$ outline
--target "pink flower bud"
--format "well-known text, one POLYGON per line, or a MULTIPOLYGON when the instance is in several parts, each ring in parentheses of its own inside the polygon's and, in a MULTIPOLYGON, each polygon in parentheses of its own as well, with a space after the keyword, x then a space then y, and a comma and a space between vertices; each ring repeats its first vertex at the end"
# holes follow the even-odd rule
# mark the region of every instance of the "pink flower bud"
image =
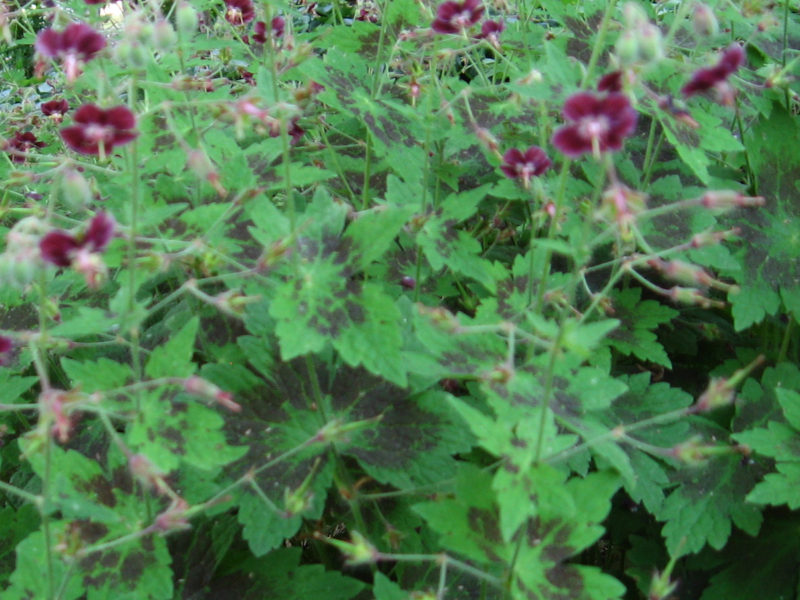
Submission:
POLYGON ((184 380, 184 388, 186 392, 214 401, 233 412, 237 412, 241 411, 241 405, 235 402, 231 393, 223 391, 218 387, 210 382, 198 376, 192 376, 184 380))

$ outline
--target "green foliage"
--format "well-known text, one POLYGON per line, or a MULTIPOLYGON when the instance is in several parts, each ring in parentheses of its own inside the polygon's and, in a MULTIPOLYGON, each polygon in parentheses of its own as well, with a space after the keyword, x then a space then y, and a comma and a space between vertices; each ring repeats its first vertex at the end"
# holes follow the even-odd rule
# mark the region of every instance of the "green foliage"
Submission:
POLYGON ((210 598, 452 598, 555 599, 791 597, 796 591, 800 465, 800 290, 798 64, 800 21, 790 2, 485 2, 483 15, 461 12, 452 35, 437 2, 258 2, 246 24, 227 3, 207 0, 96 4, 72 0, 53 6, 11 1, 1 14, 0 233, 0 597, 51 600, 210 598), (79 16, 107 45, 75 63, 36 38, 42 28, 62 29, 79 16), (77 111, 89 104, 131 113, 136 123, 114 138, 117 117, 87 127, 77 111), (549 169, 518 158, 534 145, 548 156, 549 169), (73 143, 78 132, 104 142, 95 154, 73 143), (46 102, 65 99, 65 115, 46 115, 46 102), (617 131, 634 112, 637 126, 617 131))

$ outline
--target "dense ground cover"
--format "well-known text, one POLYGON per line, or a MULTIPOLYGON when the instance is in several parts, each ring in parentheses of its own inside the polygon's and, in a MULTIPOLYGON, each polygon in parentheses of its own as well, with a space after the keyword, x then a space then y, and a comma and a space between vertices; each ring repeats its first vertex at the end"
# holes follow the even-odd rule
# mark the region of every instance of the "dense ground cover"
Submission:
POLYGON ((800 548, 800 337, 800 133, 797 70, 800 24, 797 1, 454 1, 402 0, 369 2, 13 0, 2 6, 0 333, 0 587, 4 599, 326 598, 757 599, 797 598, 800 548))

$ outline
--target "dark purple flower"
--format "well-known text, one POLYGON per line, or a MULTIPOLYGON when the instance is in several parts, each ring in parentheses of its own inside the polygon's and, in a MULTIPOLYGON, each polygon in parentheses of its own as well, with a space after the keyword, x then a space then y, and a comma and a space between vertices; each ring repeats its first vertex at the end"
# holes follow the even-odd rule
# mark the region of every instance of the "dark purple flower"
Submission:
POLYGON ((41 104, 41 108, 42 112, 45 116, 49 116, 53 115, 60 116, 66 113, 69 109, 69 105, 65 99, 60 99, 58 100, 51 100, 41 104))
POLYGON ((0 365, 4 365, 8 363, 9 355, 13 348, 13 340, 5 336, 0 336, 0 365))
POLYGON ((498 47, 499 45, 499 36, 505 29, 505 23, 502 21, 487 20, 482 23, 480 34, 476 35, 476 39, 485 39, 490 42, 493 46, 498 47))
POLYGON ((681 93, 687 97, 714 89, 719 90, 727 85, 727 78, 742 66, 745 61, 744 49, 735 42, 725 50, 716 65, 712 67, 700 69, 694 72, 689 82, 683 86, 681 93))
POLYGON ((73 23, 61 32, 48 28, 39 32, 35 44, 35 49, 41 56, 53 59, 60 59, 69 82, 73 81, 79 73, 79 61, 87 62, 91 59, 106 46, 106 39, 87 25, 82 23, 73 23))
POLYGON ((271 21, 271 25, 272 33, 273 37, 277 39, 283 37, 285 30, 285 22, 284 18, 280 16, 275 16, 271 21))
POLYGON ((113 237, 115 228, 115 221, 111 216, 104 212, 98 212, 90 222, 88 227, 81 240, 81 246, 87 248, 92 252, 102 252, 107 246, 113 237))
POLYGON ((550 160, 542 149, 537 146, 531 146, 524 154, 521 150, 514 148, 507 151, 503 156, 504 163, 499 167, 507 177, 514 179, 521 179, 527 188, 531 177, 542 175, 548 169, 551 164, 550 160))
POLYGON ((251 0, 225 0, 227 8, 226 14, 225 16, 229 23, 236 25, 243 25, 253 20, 255 16, 254 6, 251 0))
POLYGON ((33 133, 17 131, 11 139, 6 141, 3 148, 10 156, 12 161, 18 163, 24 162, 26 159, 25 153, 32 148, 40 148, 46 145, 44 142, 39 141, 33 133))
POLYGON ((46 261, 60 267, 66 267, 71 264, 73 255, 80 247, 79 242, 70 234, 63 231, 57 230, 48 233, 39 241, 39 247, 42 258, 46 261))
POLYGON ((104 155, 116 146, 131 142, 138 134, 134 129, 136 125, 135 116, 126 106, 119 106, 106 110, 101 109, 93 104, 80 106, 73 117, 76 124, 61 130, 61 136, 68 147, 79 153, 89 155, 104 155))
POLYGON ((113 218, 104 212, 99 212, 91 220, 85 232, 76 236, 61 230, 54 230, 45 235, 39 242, 39 247, 42 258, 46 261, 60 267, 67 267, 71 265, 80 251, 91 253, 98 253, 103 251, 113 237, 115 228, 115 222, 113 218))
POLYGON ((263 21, 257 21, 254 26, 253 40, 257 43, 263 44, 266 43, 267 38, 266 35, 266 23, 263 21))
POLYGON ((432 29, 438 33, 447 34, 459 34, 466 29, 476 24, 481 18, 485 9, 482 5, 481 0, 464 0, 463 2, 449 1, 443 3, 438 7, 436 19, 432 23, 432 29))
POLYGON ((622 82, 623 72, 620 70, 616 70, 605 75, 598 81, 597 90, 601 92, 622 92, 622 82))
POLYGON ((563 110, 564 118, 573 123, 561 127, 555 132, 552 141, 558 150, 570 157, 576 157, 584 153, 592 152, 596 154, 608 151, 615 151, 621 149, 624 138, 630 136, 635 129, 638 114, 630 104, 627 96, 616 92, 601 96, 590 92, 579 92, 566 100, 563 110))

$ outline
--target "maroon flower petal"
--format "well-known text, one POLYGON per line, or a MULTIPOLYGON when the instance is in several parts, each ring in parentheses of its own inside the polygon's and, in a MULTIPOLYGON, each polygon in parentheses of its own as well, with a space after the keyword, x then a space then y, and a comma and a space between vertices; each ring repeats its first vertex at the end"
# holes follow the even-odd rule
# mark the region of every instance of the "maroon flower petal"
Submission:
POLYGON ((35 50, 40 54, 49 58, 54 58, 58 56, 61 51, 61 34, 50 27, 39 32, 35 44, 35 50))
POLYGON ((119 106, 106 110, 103 118, 105 124, 112 126, 116 129, 123 130, 129 130, 135 128, 136 122, 134 114, 125 106, 119 106))
POLYGON ((41 106, 42 113, 46 116, 55 115, 64 115, 69 109, 69 105, 65 99, 59 99, 57 100, 52 100, 42 103, 41 106))
POLYGON ((503 21, 485 20, 481 27, 481 33, 476 36, 477 39, 486 39, 497 38, 505 29, 505 24, 503 21))
POLYGON ((733 73, 743 65, 745 61, 745 54, 743 48, 738 44, 734 43, 725 50, 718 64, 726 70, 729 75, 733 73))
POLYGON ((78 153, 89 155, 99 155, 101 141, 104 151, 109 151, 115 147, 132 141, 139 134, 135 131, 136 119, 132 112, 125 106, 120 106, 104 110, 91 103, 80 107, 76 112, 74 116, 75 125, 64 128, 60 132, 62 138, 69 148, 78 153))
POLYGON ((599 105, 600 101, 597 96, 590 92, 580 92, 568 98, 565 103, 562 112, 565 119, 577 121, 584 117, 589 116, 597 115, 599 111, 599 105))
POLYGON ((42 258, 46 261, 60 267, 66 267, 70 265, 72 260, 72 255, 80 246, 73 236, 64 231, 56 230, 45 235, 39 242, 39 247, 42 258))
POLYGON ((86 247, 92 252, 102 252, 113 237, 115 228, 115 220, 105 212, 99 212, 92 219, 84 235, 82 242, 81 247, 86 247))
POLYGON ((254 26, 253 40, 258 43, 262 44, 266 43, 266 23, 262 21, 257 21, 254 26))
POLYGON ((92 123, 105 124, 103 121, 104 117, 103 118, 104 111, 95 105, 93 104, 85 104, 78 108, 73 117, 75 122, 83 124, 88 124, 92 123))
POLYGON ((485 9, 480 0, 465 0, 462 2, 448 1, 441 4, 437 9, 437 16, 431 26, 434 31, 445 34, 456 34, 476 24, 481 18, 485 9))
POLYGON ((61 48, 63 52, 67 52, 72 51, 77 53, 83 60, 87 61, 91 59, 101 50, 106 46, 106 41, 104 37, 95 31, 88 25, 81 23, 73 23, 66 28, 62 33, 61 48))
POLYGON ((225 0, 227 8, 226 18, 232 25, 242 25, 248 23, 254 19, 255 15, 254 7, 251 0, 225 0))
POLYGON ((706 92, 724 83, 728 77, 741 67, 745 61, 745 56, 744 51, 739 45, 734 43, 725 50, 716 65, 712 67, 699 69, 695 71, 689 81, 682 87, 681 92, 685 97, 689 97, 698 93, 706 92))
POLYGON ((551 164, 550 160, 542 149, 537 146, 532 146, 524 152, 516 148, 508 150, 503 156, 504 164, 500 167, 504 174, 511 178, 520 178, 527 184, 531 177, 540 175, 546 171, 551 164))
POLYGON ((5 336, 0 336, 0 354, 4 354, 12 350, 13 346, 13 341, 9 338, 5 336))
POLYGON ((582 154, 592 152, 592 147, 591 140, 580 135, 577 125, 568 125, 560 128, 556 131, 552 139, 553 145, 561 152, 569 157, 575 158, 582 154))
POLYGON ((623 74, 621 70, 617 70, 602 76, 597 85, 598 91, 613 92, 618 92, 622 91, 622 76, 623 74))
POLYGON ((284 35, 285 29, 285 22, 284 18, 280 16, 277 16, 272 19, 271 24, 272 34, 274 38, 280 38, 284 35))

